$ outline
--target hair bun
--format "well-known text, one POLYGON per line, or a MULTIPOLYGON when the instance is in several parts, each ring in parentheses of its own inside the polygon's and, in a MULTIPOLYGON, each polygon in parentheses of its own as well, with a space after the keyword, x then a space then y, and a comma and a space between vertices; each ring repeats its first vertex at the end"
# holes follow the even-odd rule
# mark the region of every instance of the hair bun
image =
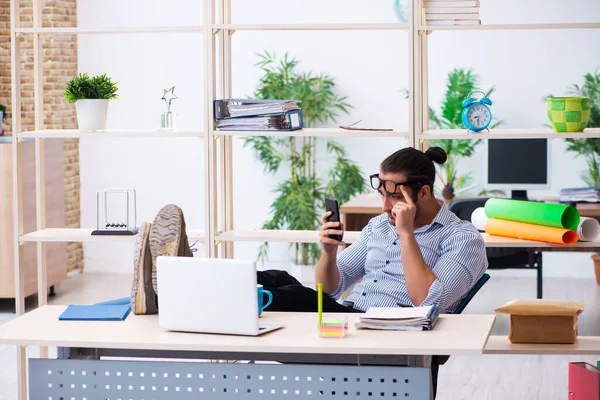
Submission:
POLYGON ((443 164, 446 162, 447 158, 447 154, 445 150, 443 148, 439 147, 432 147, 428 149, 427 149, 425 153, 429 159, 430 158, 433 161, 438 164, 443 164))

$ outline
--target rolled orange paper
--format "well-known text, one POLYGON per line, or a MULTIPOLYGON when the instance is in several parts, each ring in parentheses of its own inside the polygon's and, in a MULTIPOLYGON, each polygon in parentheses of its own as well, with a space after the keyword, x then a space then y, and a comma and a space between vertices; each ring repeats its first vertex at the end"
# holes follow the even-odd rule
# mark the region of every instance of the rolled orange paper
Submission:
POLYGON ((485 229, 486 233, 493 235, 502 236, 526 240, 540 241, 559 244, 572 244, 578 241, 578 236, 576 231, 552 227, 524 223, 498 219, 490 219, 486 222, 485 229))

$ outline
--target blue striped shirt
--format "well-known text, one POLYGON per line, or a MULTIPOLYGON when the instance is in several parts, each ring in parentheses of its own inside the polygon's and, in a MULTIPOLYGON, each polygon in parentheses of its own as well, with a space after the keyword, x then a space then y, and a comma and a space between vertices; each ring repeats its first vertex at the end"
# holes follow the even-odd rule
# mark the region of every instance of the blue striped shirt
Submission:
MULTIPOLYGON (((389 223, 386 213, 370 219, 368 224, 362 231, 358 240, 339 254, 337 260, 340 278, 337 289, 329 296, 337 300, 346 289, 358 282, 343 303, 353 303, 356 309, 365 311, 371 306, 378 307, 419 306, 412 303, 407 290, 401 255, 402 251, 401 242, 394 226, 389 223)), ((432 305, 436 303, 441 313, 452 312, 486 270, 488 265, 483 237, 471 223, 460 219, 441 202, 441 208, 431 223, 415 230, 414 234, 424 261, 436 276, 422 305, 432 305)))

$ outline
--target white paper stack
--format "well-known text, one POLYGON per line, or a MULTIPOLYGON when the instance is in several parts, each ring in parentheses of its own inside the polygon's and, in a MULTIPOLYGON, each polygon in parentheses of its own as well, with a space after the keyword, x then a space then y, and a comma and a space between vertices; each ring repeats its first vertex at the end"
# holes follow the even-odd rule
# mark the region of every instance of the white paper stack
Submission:
POLYGON ((432 329, 436 322, 439 314, 436 306, 424 306, 422 307, 403 307, 399 308, 385 307, 370 307, 365 314, 361 316, 355 324, 356 328, 390 330, 428 330, 432 329))
POLYGON ((423 4, 425 17, 426 25, 433 26, 471 25, 481 25, 479 13, 480 4, 478 0, 433 0, 429 1, 425 0, 423 4))
POLYGON ((583 188, 567 188, 561 189, 559 197, 559 202, 600 202, 600 187, 585 187, 583 188))

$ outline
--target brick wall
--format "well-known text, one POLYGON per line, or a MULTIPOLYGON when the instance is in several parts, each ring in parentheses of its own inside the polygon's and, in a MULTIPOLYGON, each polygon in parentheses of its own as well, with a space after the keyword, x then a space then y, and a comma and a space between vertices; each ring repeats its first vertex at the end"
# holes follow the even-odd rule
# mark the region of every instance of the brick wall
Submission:
MULTIPOLYGON (((77 129, 75 107, 64 102, 63 89, 66 82, 77 74, 77 35, 48 35, 42 37, 44 76, 43 84, 44 94, 44 129, 77 129)), ((78 139, 65 139, 64 146, 66 227, 80 228, 80 205, 79 146, 78 139)), ((8 106, 7 115, 12 116, 11 104, 10 14, 10 0, 0 0, 0 103, 8 106)), ((22 130, 34 130, 34 104, 32 35, 27 35, 21 40, 22 130)), ((42 18, 44 27, 77 27, 77 0, 42 0, 42 18)), ((68 259, 68 270, 83 268, 83 249, 81 243, 67 243, 68 259)), ((32 0, 21 0, 21 27, 33 27, 32 0)), ((11 119, 7 118, 5 126, 10 134, 11 119)))

